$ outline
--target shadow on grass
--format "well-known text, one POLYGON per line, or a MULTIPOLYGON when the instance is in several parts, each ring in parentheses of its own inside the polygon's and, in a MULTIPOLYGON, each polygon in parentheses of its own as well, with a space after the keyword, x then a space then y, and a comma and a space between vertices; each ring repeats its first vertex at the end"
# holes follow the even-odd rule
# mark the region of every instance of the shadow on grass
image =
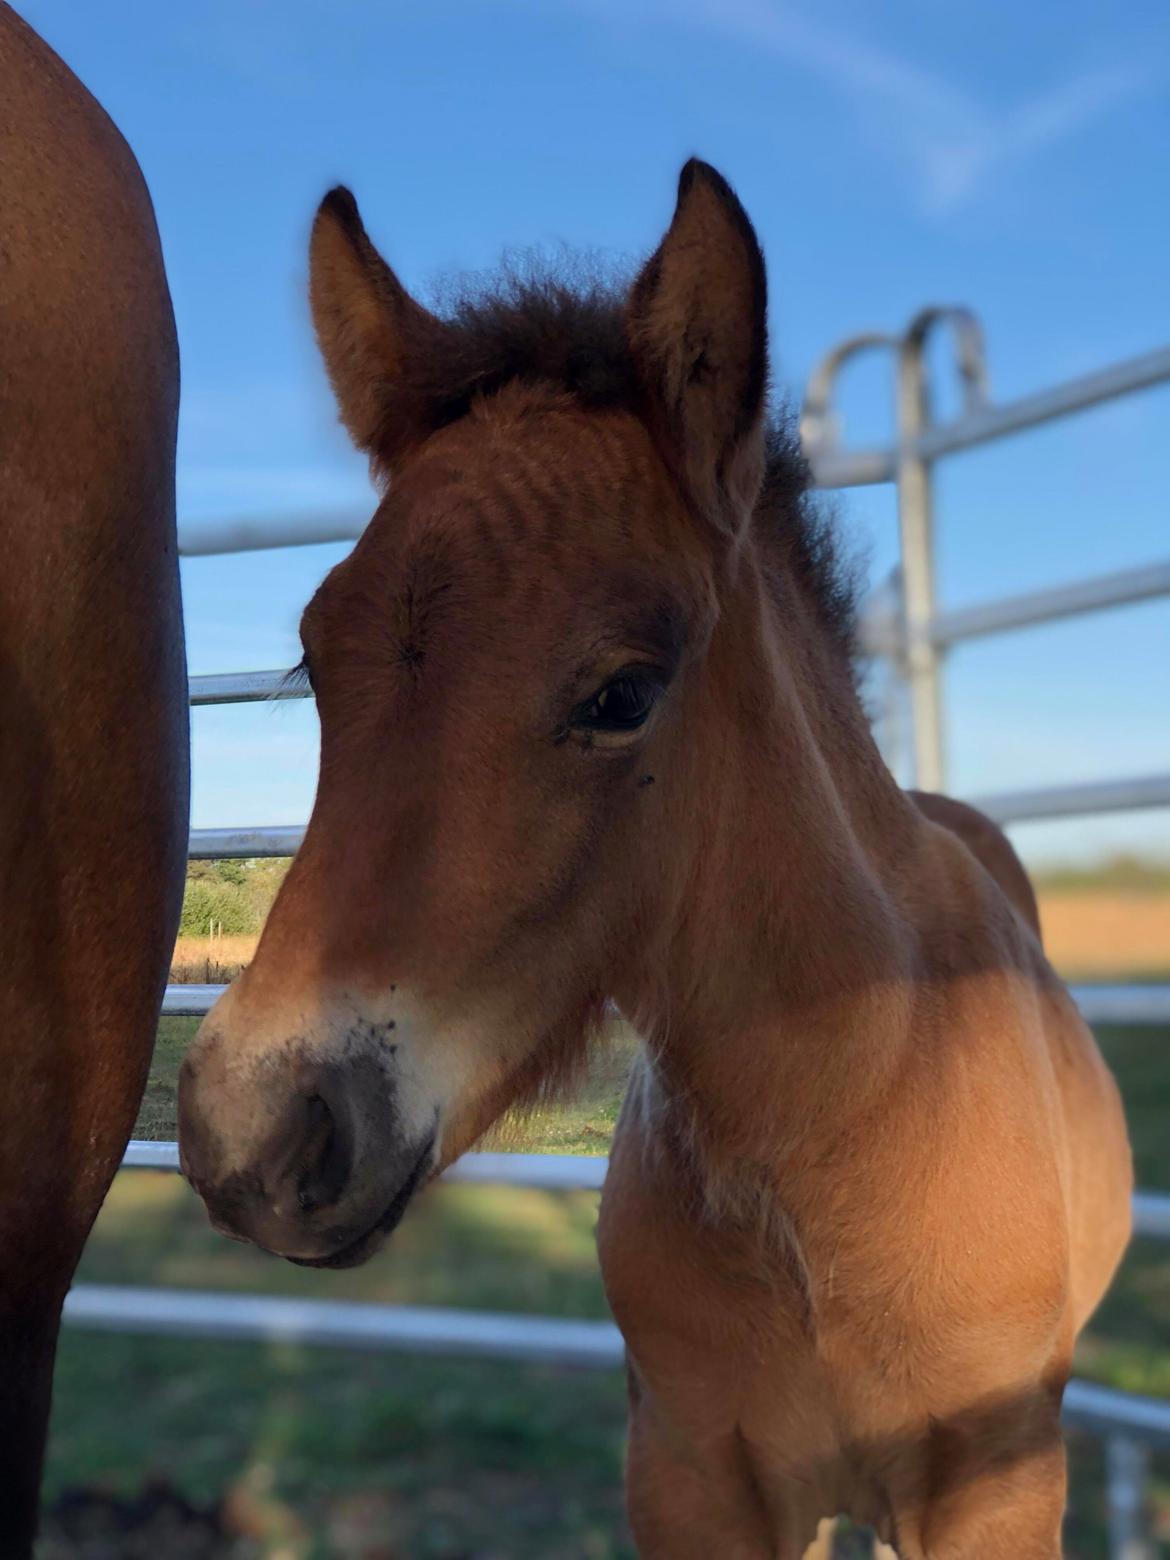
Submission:
POLYGON ((51 1501, 67 1482, 134 1492, 147 1477, 169 1480, 200 1505, 232 1489, 249 1506, 262 1552, 301 1557, 377 1555, 429 1560, 498 1556, 500 1560, 557 1560, 572 1557, 618 1560, 631 1554, 625 1534, 620 1491, 625 1391, 617 1373, 567 1375, 534 1367, 311 1351, 295 1347, 67 1335, 63 1339, 46 1494, 51 1501), (363 1500, 377 1550, 337 1542, 339 1523, 354 1524, 363 1500))

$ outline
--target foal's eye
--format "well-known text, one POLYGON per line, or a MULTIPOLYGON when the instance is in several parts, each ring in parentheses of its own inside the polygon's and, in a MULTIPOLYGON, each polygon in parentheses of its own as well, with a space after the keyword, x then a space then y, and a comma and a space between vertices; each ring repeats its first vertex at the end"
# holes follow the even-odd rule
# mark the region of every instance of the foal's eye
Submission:
POLYGON ((661 683, 645 672, 630 670, 618 674, 602 687, 593 697, 574 712, 573 726, 587 731, 614 732, 632 731, 644 724, 661 692, 661 683))

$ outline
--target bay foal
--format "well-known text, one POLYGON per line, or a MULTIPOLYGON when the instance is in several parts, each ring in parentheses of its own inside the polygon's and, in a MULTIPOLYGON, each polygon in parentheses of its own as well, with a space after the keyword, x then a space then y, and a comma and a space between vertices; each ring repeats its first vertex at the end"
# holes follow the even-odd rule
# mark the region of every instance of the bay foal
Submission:
POLYGON ((60 1310, 85 1239, 128 1140, 146 1075, 182 894, 187 819, 187 709, 174 514, 178 360, 172 312, 151 202, 134 157, 104 112, 66 67, 6 5, 0 3, 0 888, 5 916, 0 991, 0 1557, 19 1560, 31 1551, 60 1310))
POLYGON ((185 1167, 219 1224, 303 1263, 344 1267, 371 1254, 416 1192, 499 1117, 572 1067, 606 998, 616 1000, 644 1040, 614 1145, 599 1227, 604 1281, 630 1353, 629 1509, 641 1553, 668 1558, 799 1557, 825 1513, 872 1521, 906 1560, 1055 1560, 1065 1492, 1058 1409, 1076 1334, 1106 1287, 1127 1239, 1131 1164, 1116 1090, 1073 1004, 1042 956, 1028 881, 1004 837, 970 808, 899 791, 876 752, 851 674, 851 600, 793 442, 766 413, 765 269, 750 221, 722 177, 697 161, 684 168, 670 231, 625 296, 517 280, 438 319, 411 298, 371 245, 347 191, 327 196, 312 232, 311 296, 318 337, 346 425, 387 485, 369 529, 305 610, 301 634, 323 728, 319 788, 308 832, 249 968, 208 1017, 182 1072, 181 1133, 185 1167))

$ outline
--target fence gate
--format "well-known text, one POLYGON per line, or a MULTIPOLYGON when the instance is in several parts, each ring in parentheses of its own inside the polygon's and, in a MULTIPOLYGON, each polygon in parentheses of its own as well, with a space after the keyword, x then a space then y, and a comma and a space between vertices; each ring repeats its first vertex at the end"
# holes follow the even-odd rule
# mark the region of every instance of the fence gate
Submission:
MULTIPOLYGON (((911 700, 915 783, 926 790, 945 788, 943 664, 947 648, 968 639, 1170 594, 1170 556, 1138 568, 948 612, 937 607, 933 562, 933 470, 942 458, 1170 381, 1170 346, 1018 400, 997 405, 989 396, 982 328, 966 308, 933 306, 920 312, 901 335, 870 333, 849 338, 825 357, 809 379, 800 428, 817 486, 828 489, 894 482, 897 493, 902 564, 888 588, 873 595, 861 618, 862 649, 887 664, 911 700), (888 354, 896 376, 896 440, 889 448, 842 449, 833 399, 841 369, 861 353, 888 354), (933 418, 926 349, 939 329, 949 331, 964 404, 958 419, 938 424, 933 418)), ((555 1318, 185 1291, 80 1285, 66 1299, 65 1320, 76 1327, 236 1339, 293 1340, 307 1344, 484 1357, 616 1369, 623 1359, 620 1336, 611 1324, 555 1318)), ((1111 1560, 1147 1560, 1154 1552, 1142 1519, 1147 1457, 1152 1446, 1170 1447, 1170 1403, 1073 1380, 1065 1396, 1065 1422, 1105 1441, 1111 1560)), ((1170 806, 1170 772, 972 797, 975 804, 1002 824, 1170 806)), ((181 531, 180 552, 189 557, 356 539, 367 518, 342 512, 196 524, 181 531)), ((555 1190, 600 1188, 607 1164, 603 1158, 472 1152, 446 1172, 446 1178, 555 1190)), ((1088 1022, 1133 1025, 1170 1024, 1170 986, 1089 985, 1072 988, 1088 1022)), ((302 828, 193 829, 188 853, 192 859, 283 857, 296 852, 302 828)), ((312 696, 308 690, 286 684, 283 670, 191 677, 191 706, 312 696)), ((1138 1191, 1134 1207, 1136 1234, 1170 1240, 1170 1195, 1138 1191)), ((178 985, 166 988, 163 1014, 198 1015, 206 1013, 223 987, 178 985)), ((132 1141, 124 1167, 178 1171, 177 1144, 132 1141)))

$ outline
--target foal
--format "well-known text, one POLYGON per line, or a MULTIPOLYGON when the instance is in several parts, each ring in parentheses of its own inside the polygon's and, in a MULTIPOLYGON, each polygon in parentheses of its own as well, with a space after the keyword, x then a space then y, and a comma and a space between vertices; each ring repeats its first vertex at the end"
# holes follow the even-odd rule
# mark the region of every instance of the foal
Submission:
POLYGON ((599 1230, 604 1280, 630 1353, 629 1507, 641 1553, 669 1558, 798 1557, 829 1511, 873 1523, 906 1560, 1056 1560, 1066 1479, 1058 1416, 1075 1336, 1105 1289, 1127 1239, 1131 1164, 1116 1090, 1073 1004, 1043 958, 1028 881, 1003 836, 969 808, 899 791, 876 752, 851 676, 850 598, 788 432, 766 418, 765 265, 746 213, 717 172, 689 162, 668 233, 625 297, 515 281, 438 319, 412 300, 369 242, 348 192, 328 195, 312 232, 311 297, 318 337, 346 425, 387 485, 369 529, 304 612, 301 636, 323 728, 319 788, 309 828, 250 967, 208 1017, 182 1071, 181 1136, 185 1167, 218 1224, 302 1263, 346 1267, 375 1251, 419 1187, 579 1057, 605 1000, 616 1000, 645 1041, 613 1147, 599 1230))

